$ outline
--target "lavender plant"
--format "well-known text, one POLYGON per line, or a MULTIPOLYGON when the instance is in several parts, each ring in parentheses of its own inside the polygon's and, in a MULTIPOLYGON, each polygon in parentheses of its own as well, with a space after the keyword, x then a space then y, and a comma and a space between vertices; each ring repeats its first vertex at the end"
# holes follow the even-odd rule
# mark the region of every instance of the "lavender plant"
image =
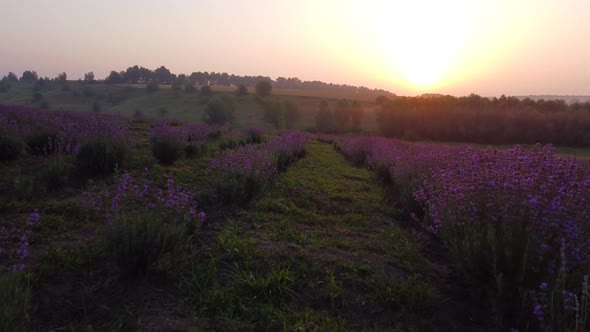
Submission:
POLYGON ((581 331, 580 326, 586 327, 587 305, 582 303, 581 275, 587 274, 590 265, 590 181, 588 165, 576 159, 556 157, 551 146, 537 146, 531 149, 517 147, 503 151, 489 148, 485 150, 464 146, 452 147, 424 144, 415 144, 375 137, 365 137, 345 141, 342 145, 342 152, 355 162, 385 173, 400 192, 400 200, 406 200, 404 206, 429 232, 443 241, 474 280, 494 290, 491 299, 497 311, 507 321, 518 323, 521 327, 534 318, 553 324, 542 327, 549 331, 581 331), (551 291, 545 300, 531 300, 530 293, 542 284, 561 284, 559 291, 551 291), (568 315, 550 308, 566 307, 559 302, 568 304, 570 312, 576 312, 577 319, 565 319, 568 315), (568 257, 567 269, 561 267, 568 257), (422 210, 424 218, 418 218, 422 210))

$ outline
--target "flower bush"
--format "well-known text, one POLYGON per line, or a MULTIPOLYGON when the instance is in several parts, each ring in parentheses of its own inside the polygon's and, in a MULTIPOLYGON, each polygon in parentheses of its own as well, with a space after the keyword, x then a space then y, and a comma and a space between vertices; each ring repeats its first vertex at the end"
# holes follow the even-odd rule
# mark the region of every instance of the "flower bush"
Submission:
POLYGON ((590 272, 590 172, 587 164, 574 158, 557 157, 551 146, 538 146, 528 149, 518 146, 508 150, 482 149, 466 146, 445 146, 429 144, 417 144, 377 137, 363 137, 343 141, 340 149, 352 162, 374 169, 400 193, 399 199, 415 221, 420 221, 422 227, 444 243, 475 283, 493 289, 489 297, 497 313, 506 320, 522 325, 534 318, 545 329, 553 331, 585 330, 587 313, 587 283, 582 282, 582 277, 590 272), (544 298, 537 288, 539 284, 560 285, 544 292, 544 298), (572 294, 580 294, 577 302, 572 294))

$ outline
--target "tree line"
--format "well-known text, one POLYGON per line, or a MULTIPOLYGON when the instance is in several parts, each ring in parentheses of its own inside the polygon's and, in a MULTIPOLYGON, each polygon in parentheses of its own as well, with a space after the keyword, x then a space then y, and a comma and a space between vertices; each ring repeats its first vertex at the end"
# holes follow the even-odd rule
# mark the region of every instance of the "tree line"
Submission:
POLYGON ((364 112, 362 105, 356 101, 351 102, 347 100, 338 100, 332 108, 327 101, 322 101, 319 106, 319 110, 316 116, 316 129, 321 132, 334 133, 361 131, 361 122, 364 112))
POLYGON ((249 87, 254 87, 259 81, 270 81, 273 87, 286 89, 329 90, 350 93, 363 93, 390 94, 390 92, 380 89, 371 89, 361 86, 360 87, 343 84, 339 84, 327 83, 319 81, 303 81, 295 77, 291 78, 279 77, 274 80, 267 76, 243 76, 225 73, 210 72, 194 72, 189 75, 183 74, 176 75, 166 68, 162 66, 152 71, 144 67, 135 65, 123 71, 111 71, 109 75, 105 78, 105 83, 146 83, 153 81, 162 84, 184 84, 188 82, 197 85, 204 85, 234 87, 242 85, 249 87))
POLYGON ((392 98, 378 97, 376 101, 380 106, 377 115, 377 123, 383 135, 414 140, 425 140, 471 142, 485 144, 534 144, 538 143, 574 146, 590 146, 590 102, 568 104, 562 100, 533 100, 528 98, 522 99, 504 96, 488 98, 473 94, 463 97, 441 96, 399 97, 392 98))

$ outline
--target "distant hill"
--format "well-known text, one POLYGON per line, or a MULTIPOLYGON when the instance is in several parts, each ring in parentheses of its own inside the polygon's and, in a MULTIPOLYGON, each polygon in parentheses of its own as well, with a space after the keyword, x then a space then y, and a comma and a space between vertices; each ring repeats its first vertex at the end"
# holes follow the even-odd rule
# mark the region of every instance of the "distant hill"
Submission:
POLYGON ((565 102, 569 104, 579 102, 590 102, 590 96, 572 95, 529 95, 525 96, 515 96, 521 100, 527 98, 537 101, 542 99, 547 100, 554 100, 556 99, 561 100, 565 100, 565 102))

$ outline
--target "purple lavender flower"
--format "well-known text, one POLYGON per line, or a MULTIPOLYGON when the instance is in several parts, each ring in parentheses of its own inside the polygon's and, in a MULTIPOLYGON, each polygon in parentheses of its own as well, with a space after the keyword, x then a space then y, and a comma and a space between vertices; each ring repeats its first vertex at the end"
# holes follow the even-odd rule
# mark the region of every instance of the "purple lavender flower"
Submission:
POLYGON ((544 321, 544 313, 541 305, 537 304, 537 306, 536 304, 533 311, 533 315, 535 315, 540 322, 544 321))

